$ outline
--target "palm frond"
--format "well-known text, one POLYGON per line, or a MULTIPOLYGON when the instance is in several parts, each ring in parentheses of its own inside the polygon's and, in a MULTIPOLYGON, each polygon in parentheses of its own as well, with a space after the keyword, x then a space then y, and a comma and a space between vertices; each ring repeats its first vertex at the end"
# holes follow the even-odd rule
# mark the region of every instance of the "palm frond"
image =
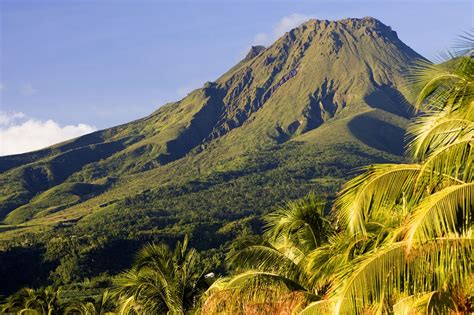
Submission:
POLYGON ((433 296, 438 292, 436 291, 430 292, 408 296, 398 301, 393 307, 394 315, 409 315, 415 313, 419 313, 430 314, 430 308, 429 306, 433 296))
POLYGON ((474 136, 474 123, 472 120, 459 118, 452 115, 446 115, 443 113, 430 113, 418 118, 416 123, 412 124, 408 131, 411 138, 408 146, 408 150, 417 160, 422 161, 435 150, 450 144, 462 137, 474 136))
POLYGON ((277 274, 289 279, 292 279, 296 282, 303 283, 307 281, 306 276, 301 268, 295 262, 273 247, 260 245, 255 245, 239 251, 230 258, 230 263, 237 268, 243 270, 249 270, 249 269, 273 273, 277 274))
POLYGON ((422 246, 417 247, 408 252, 408 243, 404 241, 387 245, 361 257, 354 270, 341 274, 341 279, 348 279, 339 286, 335 288, 334 292, 337 299, 336 314, 353 314, 360 313, 363 309, 380 301, 386 293, 399 292, 405 292, 411 294, 416 294, 436 290, 441 290, 449 283, 457 285, 464 285, 472 273, 472 266, 474 239, 470 231, 466 234, 461 236, 457 235, 451 235, 447 237, 432 240, 422 246))
POLYGON ((144 267, 152 267, 156 268, 160 270, 165 270, 168 268, 168 264, 173 255, 171 249, 165 244, 162 243, 158 244, 147 244, 139 251, 135 260, 135 266, 139 268, 144 267))
POLYGON ((423 293, 407 296, 397 301, 393 306, 393 311, 394 315, 430 314, 456 314, 456 307, 448 292, 432 291, 423 293))
POLYGON ((304 304, 310 301, 319 300, 319 296, 309 293, 299 284, 291 280, 274 273, 255 271, 248 271, 225 280, 220 280, 217 285, 210 288, 211 292, 208 295, 203 307, 203 313, 207 314, 226 313, 226 314, 243 313, 258 309, 271 309, 285 307, 285 306, 291 310, 299 307, 300 304, 304 304))
POLYGON ((134 308, 135 309, 145 309, 149 311, 159 312, 164 310, 168 310, 166 303, 168 297, 166 292, 166 288, 162 287, 160 282, 156 280, 155 273, 152 269, 146 268, 139 269, 133 269, 122 273, 114 279, 114 284, 115 286, 113 291, 123 303, 119 303, 126 309, 134 308), (126 305, 121 304, 126 303, 126 305))
POLYGON ((256 271, 251 270, 240 274, 233 277, 229 280, 226 286, 227 289, 238 288, 243 288, 248 287, 254 289, 260 287, 264 287, 268 283, 272 283, 284 286, 288 289, 295 290, 306 290, 300 284, 292 280, 275 273, 256 271))
POLYGON ((462 233, 471 228, 474 216, 474 183, 467 183, 469 184, 456 185, 448 187, 429 196, 420 202, 420 204, 415 208, 406 225, 406 238, 410 247, 416 242, 425 242, 435 238, 444 236, 454 232, 462 233))
POLYGON ((470 57, 463 57, 451 62, 440 64, 433 64, 424 60, 418 62, 413 71, 411 78, 413 85, 418 92, 417 99, 415 105, 417 109, 421 108, 423 104, 429 109, 433 109, 440 110, 447 107, 451 110, 455 110, 466 105, 466 101, 472 96, 472 61, 470 57))
POLYGON ((347 278, 347 280, 334 289, 337 297, 337 303, 335 309, 335 314, 357 314, 365 307, 379 300, 387 289, 386 284, 390 284, 393 286, 394 281, 396 286, 401 286, 401 270, 405 265, 405 243, 400 242, 391 244, 359 259, 357 266, 353 272, 343 272, 341 279, 347 278))
POLYGON ((466 56, 470 55, 472 58, 472 54, 474 54, 474 29, 470 28, 472 29, 466 31, 457 38, 454 48, 457 56, 466 56))
POLYGON ((430 173, 432 177, 437 178, 441 176, 450 176, 461 181, 466 182, 472 181, 473 177, 474 139, 474 135, 469 134, 452 143, 441 147, 437 149, 429 155, 423 165, 422 172, 430 173))
POLYGON ((298 314, 303 315, 314 315, 312 314, 329 315, 334 314, 334 310, 336 302, 335 300, 331 299, 325 299, 311 303, 298 314))
POLYGON ((329 289, 334 283, 340 280, 337 275, 351 266, 352 261, 361 254, 372 249, 366 245, 370 240, 368 236, 360 235, 353 237, 344 233, 339 233, 329 238, 327 243, 308 254, 305 265, 306 272, 310 277, 310 283, 319 290, 329 289))
POLYGON ((311 193, 303 198, 298 200, 289 202, 278 210, 266 216, 266 234, 270 240, 277 241, 280 239, 288 239, 293 241, 295 245, 304 251, 312 250, 321 244, 326 237, 329 226, 328 222, 325 216, 326 201, 325 200, 311 193))
POLYGON ((347 182, 335 201, 333 210, 336 214, 343 226, 347 226, 349 230, 352 234, 366 234, 365 223, 371 211, 378 211, 383 207, 390 208, 398 202, 406 203, 418 198, 415 192, 414 186, 417 178, 420 174, 422 167, 416 164, 380 164, 366 168, 366 172, 347 182))

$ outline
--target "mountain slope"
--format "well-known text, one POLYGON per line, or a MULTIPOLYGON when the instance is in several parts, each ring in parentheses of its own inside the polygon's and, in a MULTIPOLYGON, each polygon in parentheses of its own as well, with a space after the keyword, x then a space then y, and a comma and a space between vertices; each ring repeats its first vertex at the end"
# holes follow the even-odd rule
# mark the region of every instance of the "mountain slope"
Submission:
POLYGON ((0 218, 4 224, 0 229, 0 238, 8 242, 14 238, 31 232, 99 235, 116 238, 156 237, 191 232, 208 241, 201 248, 216 246, 258 216, 284 200, 299 197, 311 189, 331 196, 352 168, 375 162, 401 160, 403 134, 409 115, 404 77, 414 59, 423 58, 400 41, 394 31, 374 18, 334 20, 311 20, 287 33, 269 47, 254 46, 244 59, 214 82, 208 82, 178 102, 167 104, 145 118, 91 134, 35 152, 0 158, 0 218))

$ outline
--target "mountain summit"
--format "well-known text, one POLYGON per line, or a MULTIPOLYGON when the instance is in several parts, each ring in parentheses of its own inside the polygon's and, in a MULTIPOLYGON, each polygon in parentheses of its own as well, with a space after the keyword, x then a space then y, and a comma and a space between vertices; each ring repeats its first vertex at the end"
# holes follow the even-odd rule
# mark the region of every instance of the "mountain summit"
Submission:
POLYGON ((148 117, 91 134, 35 152, 0 158, 0 219, 9 226, 1 233, 2 239, 10 239, 26 232, 57 233, 67 228, 70 233, 88 233, 94 236, 108 226, 127 231, 110 233, 125 238, 143 235, 163 237, 173 231, 193 231, 201 236, 205 224, 208 242, 216 242, 216 235, 234 230, 231 223, 240 224, 265 212, 284 199, 297 197, 311 190, 331 195, 352 168, 373 162, 401 159, 404 129, 409 115, 405 76, 413 60, 423 58, 403 43, 392 29, 374 18, 350 19, 336 21, 310 20, 285 34, 269 47, 253 46, 246 57, 214 82, 208 82, 179 101, 162 106, 148 117))

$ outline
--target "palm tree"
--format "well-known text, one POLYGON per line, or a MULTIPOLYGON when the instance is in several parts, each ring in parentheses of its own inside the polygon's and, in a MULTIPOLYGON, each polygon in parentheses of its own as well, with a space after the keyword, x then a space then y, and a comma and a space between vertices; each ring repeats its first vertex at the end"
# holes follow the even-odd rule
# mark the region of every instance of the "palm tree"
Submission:
POLYGON ((194 249, 188 249, 188 236, 182 242, 178 242, 173 251, 166 244, 150 244, 141 249, 138 254, 133 268, 119 275, 115 280, 115 292, 119 298, 120 314, 183 314, 194 309, 201 293, 207 288, 204 276, 207 272, 207 267, 202 264, 199 253, 194 249))
POLYGON ((76 301, 71 301, 65 311, 65 315, 99 315, 114 314, 115 306, 113 296, 106 289, 99 297, 95 298, 88 298, 76 301))
POLYGON ((333 232, 330 224, 325 215, 326 202, 312 194, 300 200, 290 202, 275 212, 266 217, 266 230, 263 239, 255 237, 246 237, 233 243, 227 258, 230 265, 235 269, 236 275, 226 278, 220 279, 213 284, 206 294, 202 313, 210 314, 219 312, 256 314, 263 313, 284 313, 303 306, 309 301, 320 300, 320 294, 324 292, 325 286, 314 285, 313 280, 304 267, 306 263, 307 254, 322 245, 333 232))
POLYGON ((64 314, 67 305, 65 303, 61 303, 59 298, 60 294, 60 291, 52 287, 48 287, 36 290, 28 288, 24 288, 7 298, 5 302, 0 309, 2 313, 33 314, 55 315, 64 314))
MULTIPOLYGON (((380 238, 379 245, 355 258, 354 263, 338 271, 337 280, 331 290, 332 299, 325 303, 314 303, 304 312, 309 314, 328 306, 331 313, 354 314, 366 312, 397 312, 401 314, 422 309, 440 313, 473 311, 472 299, 474 292, 469 284, 473 282, 473 255, 474 237, 473 233, 474 203, 473 165, 474 135, 474 60, 469 56, 456 58, 442 65, 421 64, 414 77, 414 84, 419 90, 416 107, 425 111, 416 120, 409 131, 410 140, 408 151, 413 155, 415 163, 375 165, 366 168, 366 172, 347 183, 334 204, 334 212, 349 237, 354 240, 374 240, 374 234, 370 231, 374 225, 385 225, 384 221, 379 219, 390 213, 399 221, 399 225, 392 225, 380 238)), ((321 260, 308 264, 316 266, 321 260)))

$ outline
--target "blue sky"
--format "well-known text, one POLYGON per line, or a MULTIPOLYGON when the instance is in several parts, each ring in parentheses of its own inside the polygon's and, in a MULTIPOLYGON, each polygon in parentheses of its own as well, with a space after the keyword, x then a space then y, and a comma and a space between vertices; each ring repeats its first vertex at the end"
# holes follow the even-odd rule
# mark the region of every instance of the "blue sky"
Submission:
POLYGON ((372 16, 391 26, 405 43, 426 57, 431 58, 451 46, 456 36, 473 26, 473 5, 471 1, 415 1, 296 1, 224 1, 99 1, 0 0, 0 63, 0 155, 26 151, 69 137, 126 122, 149 114, 162 104, 179 99, 208 80, 212 81, 238 61, 252 44, 269 43, 278 35, 308 18, 329 19, 372 16), (48 121, 51 128, 46 130, 42 140, 31 140, 48 121), (26 147, 19 148, 11 141, 27 134, 26 147), (58 136, 68 126, 70 132, 58 136), (26 123, 33 124, 28 128, 20 128, 26 123))

